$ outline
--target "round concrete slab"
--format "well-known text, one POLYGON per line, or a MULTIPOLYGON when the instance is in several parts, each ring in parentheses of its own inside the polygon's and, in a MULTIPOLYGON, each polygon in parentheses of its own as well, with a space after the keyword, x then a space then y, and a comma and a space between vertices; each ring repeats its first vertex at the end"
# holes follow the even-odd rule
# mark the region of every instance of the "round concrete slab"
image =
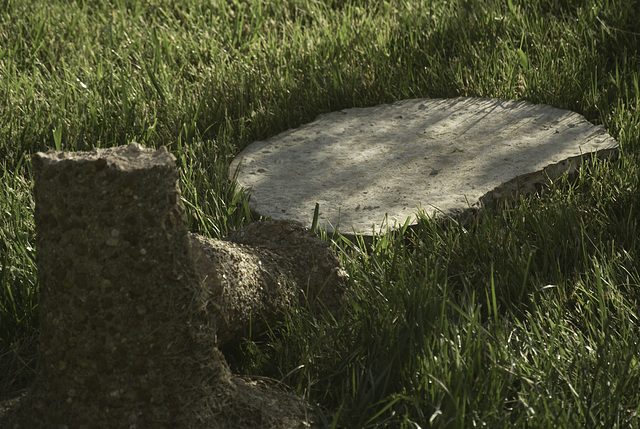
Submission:
POLYGON ((319 203, 319 225, 330 231, 337 229, 344 233, 371 234, 373 226, 403 224, 409 219, 413 223, 419 210, 431 216, 450 215, 513 192, 530 192, 539 184, 573 170, 585 159, 595 153, 600 157, 609 156, 619 145, 602 127, 592 125, 577 113, 520 101, 480 98, 455 98, 451 99, 413 99, 367 108, 355 108, 321 115, 313 122, 282 133, 268 140, 251 143, 231 164, 230 175, 236 172, 240 186, 250 189, 250 206, 260 214, 275 219, 291 219, 311 227, 316 203, 319 203))

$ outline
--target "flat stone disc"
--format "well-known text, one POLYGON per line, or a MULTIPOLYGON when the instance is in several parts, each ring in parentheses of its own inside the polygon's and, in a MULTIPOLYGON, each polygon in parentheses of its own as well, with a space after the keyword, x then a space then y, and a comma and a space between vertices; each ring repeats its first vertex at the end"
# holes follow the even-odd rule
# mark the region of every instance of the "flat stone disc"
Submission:
POLYGON ((619 145, 601 126, 594 126, 577 113, 522 101, 484 98, 455 98, 450 99, 411 99, 368 108, 354 108, 321 115, 313 122, 277 135, 265 141, 254 142, 241 152, 231 164, 230 176, 237 172, 238 185, 250 190, 250 206, 263 216, 297 221, 309 227, 313 220, 315 205, 319 203, 319 225, 330 231, 336 229, 345 234, 371 234, 374 226, 403 224, 409 219, 414 224, 418 210, 430 216, 451 215, 507 194, 531 192, 542 183, 573 171, 596 151, 598 157, 609 156, 619 145))

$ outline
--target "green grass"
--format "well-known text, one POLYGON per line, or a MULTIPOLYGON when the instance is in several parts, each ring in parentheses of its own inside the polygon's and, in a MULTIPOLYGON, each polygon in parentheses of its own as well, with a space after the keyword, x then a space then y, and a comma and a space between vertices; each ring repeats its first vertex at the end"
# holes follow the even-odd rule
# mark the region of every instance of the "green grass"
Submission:
POLYGON ((110 2, 0 0, 0 378, 0 393, 8 393, 27 384, 33 372, 33 345, 38 326, 31 169, 29 155, 45 149, 81 150, 125 144, 134 140, 151 147, 166 145, 179 159, 181 182, 190 229, 218 238, 249 220, 244 197, 227 175, 232 156, 248 144, 309 121, 322 112, 416 97, 482 96, 521 99, 576 111, 594 123, 601 124, 622 144, 619 158, 583 169, 575 181, 559 180, 540 193, 483 213, 469 222, 437 222, 423 217, 416 228, 376 236, 371 246, 334 236, 335 247, 351 277, 347 310, 339 320, 313 315, 304 308, 293 309, 285 321, 259 340, 241 342, 231 354, 235 371, 277 379, 322 408, 327 424, 336 427, 448 427, 640 427, 639 233, 640 65, 640 5, 637 0, 439 1, 207 1, 121 0, 110 2))

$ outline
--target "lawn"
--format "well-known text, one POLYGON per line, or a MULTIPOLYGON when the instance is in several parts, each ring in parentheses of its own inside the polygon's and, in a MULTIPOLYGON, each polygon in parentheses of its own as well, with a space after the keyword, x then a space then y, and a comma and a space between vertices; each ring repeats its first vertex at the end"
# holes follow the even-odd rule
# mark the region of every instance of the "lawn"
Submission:
POLYGON ((183 0, 115 0, 111 2, 46 0, 0 0, 0 400, 27 386, 33 375, 38 322, 38 293, 30 154, 47 149, 80 150, 138 142, 150 148, 165 145, 179 160, 181 186, 190 229, 217 238, 255 218, 243 209, 243 192, 227 178, 230 161, 247 144, 313 120, 319 113, 404 99, 467 96, 518 99, 576 111, 620 141, 619 157, 583 168, 573 180, 561 178, 534 195, 525 196, 464 220, 438 221, 422 216, 417 227, 376 235, 371 243, 329 236, 350 277, 347 306, 339 320, 315 315, 303 307, 294 309, 268 333, 225 349, 233 371, 275 381, 318 405, 327 426, 348 428, 589 427, 640 427, 640 269, 640 179, 640 3, 636 0, 431 1, 285 0, 183 0))

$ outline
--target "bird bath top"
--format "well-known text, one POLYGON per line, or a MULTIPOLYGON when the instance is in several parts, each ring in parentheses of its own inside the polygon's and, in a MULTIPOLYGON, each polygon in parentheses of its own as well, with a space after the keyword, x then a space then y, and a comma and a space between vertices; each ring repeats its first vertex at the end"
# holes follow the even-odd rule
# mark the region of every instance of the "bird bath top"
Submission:
POLYGON ((608 156, 619 144, 600 126, 594 126, 577 113, 522 101, 484 98, 455 98, 451 99, 411 99, 368 108, 354 108, 321 115, 313 122, 277 135, 265 141, 254 142, 244 149, 231 164, 230 175, 237 173, 238 184, 250 190, 250 206, 260 214, 275 219, 290 219, 311 227, 315 206, 319 203, 319 225, 329 231, 337 229, 344 233, 372 234, 373 226, 404 224, 408 218, 414 223, 418 210, 432 216, 450 215, 507 194, 533 191, 537 185, 576 169, 584 158, 596 152, 598 156, 608 156))

